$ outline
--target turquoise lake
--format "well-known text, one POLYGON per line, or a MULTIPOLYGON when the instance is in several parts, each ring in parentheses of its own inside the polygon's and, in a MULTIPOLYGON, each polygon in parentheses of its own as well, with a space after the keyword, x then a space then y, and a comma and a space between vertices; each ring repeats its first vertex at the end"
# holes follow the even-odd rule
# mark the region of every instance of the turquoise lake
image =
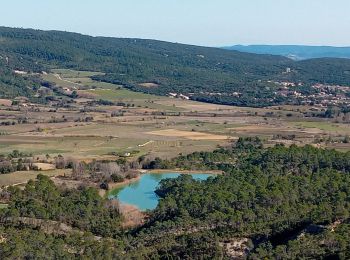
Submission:
MULTIPOLYGON (((173 173, 155 174, 147 173, 149 174, 143 174, 139 180, 125 186, 112 191, 109 195, 109 199, 118 198, 120 202, 137 206, 141 210, 150 210, 156 208, 159 198, 154 192, 162 179, 171 178, 176 178, 181 174, 177 173, 173 173)), ((206 180, 210 176, 214 176, 211 174, 205 174, 198 173, 190 175, 197 180, 206 180)))

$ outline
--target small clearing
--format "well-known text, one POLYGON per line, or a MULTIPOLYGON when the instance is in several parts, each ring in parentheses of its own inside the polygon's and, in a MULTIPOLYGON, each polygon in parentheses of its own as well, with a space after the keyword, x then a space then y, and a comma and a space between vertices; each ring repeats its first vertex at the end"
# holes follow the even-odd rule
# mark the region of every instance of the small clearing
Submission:
POLYGON ((139 86, 147 88, 157 88, 159 85, 155 83, 150 83, 152 82, 148 83, 143 83, 139 84, 139 86))
POLYGON ((55 165, 47 163, 34 163, 33 165, 39 168, 38 169, 38 170, 43 171, 54 170, 55 168, 56 170, 55 165))

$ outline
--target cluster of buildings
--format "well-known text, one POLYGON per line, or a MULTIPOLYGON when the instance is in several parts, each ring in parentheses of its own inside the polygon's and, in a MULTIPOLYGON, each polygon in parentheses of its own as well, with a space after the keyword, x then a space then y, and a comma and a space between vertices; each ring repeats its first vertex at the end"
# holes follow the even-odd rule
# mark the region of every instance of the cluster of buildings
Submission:
MULTIPOLYGON (((344 86, 333 85, 323 84, 315 84, 311 86, 307 86, 302 83, 286 82, 277 82, 269 81, 269 83, 273 83, 278 88, 274 93, 276 97, 281 96, 289 99, 291 102, 306 105, 310 105, 317 106, 323 108, 331 106, 336 106, 340 107, 349 106, 350 108, 350 87, 344 86)), ((204 92, 202 91, 198 94, 209 96, 224 96, 239 97, 243 94, 239 92, 223 93, 225 92, 204 92)), ((182 99, 189 100, 194 93, 189 93, 188 95, 184 95, 180 93, 168 93, 169 97, 182 99)), ((269 100, 273 102, 273 99, 269 100)))
POLYGON ((184 95, 180 93, 169 93, 169 95, 168 93, 169 97, 176 98, 185 99, 183 100, 188 100, 191 98, 188 96, 184 95))
POLYGON ((344 86, 333 85, 323 84, 315 84, 309 87, 305 86, 305 90, 303 91, 296 87, 304 86, 302 83, 282 82, 275 82, 279 87, 275 94, 277 96, 281 96, 300 100, 300 104, 309 104, 318 105, 322 107, 335 106, 350 106, 350 87, 344 86))

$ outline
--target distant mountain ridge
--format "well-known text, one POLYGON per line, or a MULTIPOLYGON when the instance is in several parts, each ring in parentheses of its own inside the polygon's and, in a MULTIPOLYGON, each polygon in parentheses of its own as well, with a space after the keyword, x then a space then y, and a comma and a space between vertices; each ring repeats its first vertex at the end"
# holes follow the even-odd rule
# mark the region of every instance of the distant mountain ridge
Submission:
POLYGON ((10 71, 18 70, 29 72, 36 72, 49 71, 54 68, 58 68, 102 72, 103 75, 93 76, 94 80, 102 81, 122 85, 130 90, 159 95, 181 94, 194 100, 230 105, 261 107, 291 102, 289 97, 275 96, 278 86, 273 82, 293 82, 304 86, 300 91, 316 83, 346 86, 350 86, 350 59, 330 58, 320 58, 297 61, 278 55, 249 53, 245 52, 173 43, 154 40, 101 37, 93 37, 76 33, 0 27, 0 68, 15 81, 9 85, 9 78, 0 73, 0 79, 3 83, 0 87, 8 97, 18 94, 21 89, 25 96, 28 87, 16 89, 12 87, 20 78, 14 80, 10 71), (155 87, 144 87, 152 83, 155 87))
POLYGON ((251 53, 260 54, 268 54, 285 56, 294 60, 301 60, 317 58, 345 58, 350 59, 350 47, 319 46, 293 45, 233 45, 235 46, 224 47, 224 49, 232 50, 251 53))

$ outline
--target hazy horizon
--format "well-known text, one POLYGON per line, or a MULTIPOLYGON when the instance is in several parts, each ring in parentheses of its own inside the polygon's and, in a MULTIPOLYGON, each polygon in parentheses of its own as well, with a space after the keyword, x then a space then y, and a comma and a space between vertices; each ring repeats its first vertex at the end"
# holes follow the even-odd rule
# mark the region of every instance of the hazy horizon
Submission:
POLYGON ((318 45, 296 44, 274 44, 254 43, 248 44, 234 43, 229 45, 211 46, 195 44, 183 42, 168 41, 166 40, 151 38, 127 37, 110 36, 106 35, 93 35, 79 32, 75 31, 68 31, 52 29, 47 29, 24 27, 13 27, 4 25, 0 25, 1 26, 9 28, 22 29, 29 29, 45 31, 58 31, 70 33, 75 33, 88 36, 97 37, 102 37, 119 38, 123 38, 148 40, 163 41, 173 43, 178 43, 186 45, 192 45, 206 47, 222 48, 236 46, 296 46, 317 47, 323 47, 344 48, 350 48, 350 44, 346 46, 326 45, 318 45))
POLYGON ((242 1, 219 0, 214 2, 209 0, 193 0, 189 1, 181 0, 173 1, 153 0, 145 1, 137 0, 121 1, 103 0, 98 2, 91 0, 81 0, 71 1, 65 0, 48 2, 43 0, 33 1, 19 0, 15 2, 8 2, 2 3, 3 12, 0 18, 0 25, 10 27, 65 31, 74 32, 95 36, 151 39, 203 46, 218 47, 237 45, 296 45, 344 47, 350 45, 350 37, 346 32, 350 22, 350 16, 347 15, 347 11, 350 7, 350 2, 345 0, 327 0, 321 1, 286 0, 280 1, 272 0, 260 1, 256 0, 242 1))

